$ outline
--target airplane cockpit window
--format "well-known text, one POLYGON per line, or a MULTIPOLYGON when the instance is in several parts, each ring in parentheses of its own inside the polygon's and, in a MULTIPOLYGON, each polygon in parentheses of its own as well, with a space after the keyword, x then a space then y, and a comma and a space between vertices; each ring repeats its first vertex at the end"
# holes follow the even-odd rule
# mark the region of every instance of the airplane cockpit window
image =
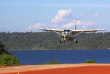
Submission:
POLYGON ((71 32, 71 30, 64 30, 64 32, 71 32))

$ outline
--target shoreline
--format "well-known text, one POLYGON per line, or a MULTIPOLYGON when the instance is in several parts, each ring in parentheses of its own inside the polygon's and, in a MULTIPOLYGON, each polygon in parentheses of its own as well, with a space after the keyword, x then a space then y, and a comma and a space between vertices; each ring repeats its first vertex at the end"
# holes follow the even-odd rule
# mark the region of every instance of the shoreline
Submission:
MULTIPOLYGON (((8 51, 13 50, 82 50, 80 49, 8 49, 8 51)), ((84 50, 110 50, 110 49, 81 49, 84 50)))

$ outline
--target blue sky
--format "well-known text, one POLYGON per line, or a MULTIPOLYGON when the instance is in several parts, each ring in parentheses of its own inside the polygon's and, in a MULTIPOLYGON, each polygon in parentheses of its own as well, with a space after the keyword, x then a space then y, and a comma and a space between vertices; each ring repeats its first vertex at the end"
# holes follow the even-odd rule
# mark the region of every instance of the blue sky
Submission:
POLYGON ((73 29, 76 22, 78 29, 105 29, 108 31, 110 31, 110 0, 0 0, 0 32, 23 32, 36 31, 31 28, 37 27, 38 28, 50 28, 67 29, 73 29))

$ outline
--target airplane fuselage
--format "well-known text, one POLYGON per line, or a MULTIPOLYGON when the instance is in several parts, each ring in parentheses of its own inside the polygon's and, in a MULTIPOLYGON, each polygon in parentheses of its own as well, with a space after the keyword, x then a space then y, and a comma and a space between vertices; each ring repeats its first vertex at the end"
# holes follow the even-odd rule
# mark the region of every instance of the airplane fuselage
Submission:
POLYGON ((72 34, 71 30, 64 30, 62 33, 62 38, 65 40, 73 40, 74 39, 73 36, 73 32, 72 34))

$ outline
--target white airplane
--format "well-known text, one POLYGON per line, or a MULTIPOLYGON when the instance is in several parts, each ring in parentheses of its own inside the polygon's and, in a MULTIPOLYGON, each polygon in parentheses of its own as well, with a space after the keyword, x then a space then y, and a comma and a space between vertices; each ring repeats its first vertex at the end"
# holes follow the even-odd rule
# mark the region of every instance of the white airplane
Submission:
POLYGON ((60 43, 64 42, 64 44, 66 40, 67 41, 68 40, 69 42, 69 40, 72 41, 74 40, 77 45, 77 41, 78 42, 74 37, 82 33, 87 32, 93 32, 102 31, 106 31, 104 29, 98 30, 76 30, 76 25, 75 23, 75 28, 74 26, 75 30, 63 30, 55 29, 51 29, 37 28, 32 28, 34 29, 46 31, 51 31, 55 32, 61 36, 62 38, 61 40, 60 38, 60 43))

